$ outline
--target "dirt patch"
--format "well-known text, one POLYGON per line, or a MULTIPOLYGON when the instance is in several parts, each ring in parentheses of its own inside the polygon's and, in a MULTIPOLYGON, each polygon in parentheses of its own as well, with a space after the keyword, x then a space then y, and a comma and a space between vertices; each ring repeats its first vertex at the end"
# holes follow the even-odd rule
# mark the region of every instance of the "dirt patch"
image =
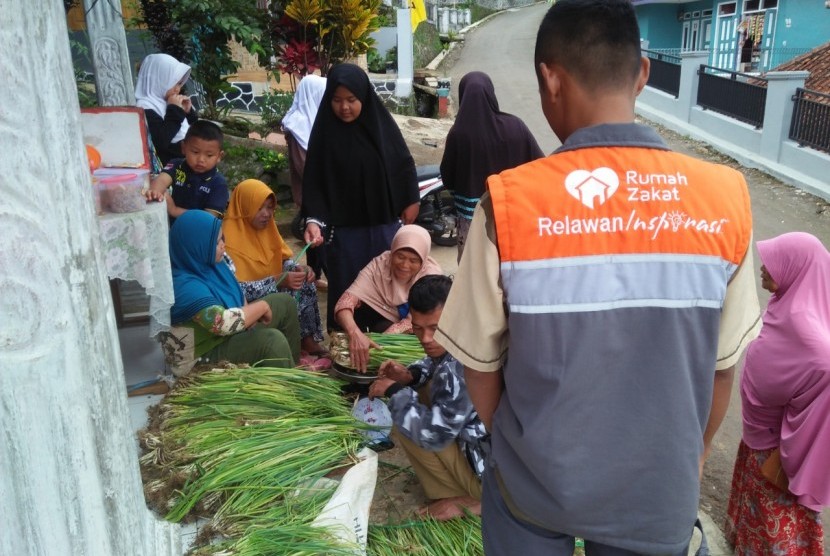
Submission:
POLYGON ((370 513, 370 522, 376 524, 397 523, 417 518, 415 511, 428 503, 423 490, 402 448, 396 446, 379 454, 378 476, 374 498, 370 513))
POLYGON ((417 166, 440 164, 443 155, 446 137, 454 120, 446 119, 416 118, 417 117, 393 115, 401 131, 417 166))

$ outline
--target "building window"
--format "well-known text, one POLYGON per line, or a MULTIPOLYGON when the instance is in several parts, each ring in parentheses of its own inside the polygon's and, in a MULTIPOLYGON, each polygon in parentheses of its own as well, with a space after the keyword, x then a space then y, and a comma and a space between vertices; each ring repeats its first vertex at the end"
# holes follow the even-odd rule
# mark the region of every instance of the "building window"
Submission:
POLYGON ((730 2, 728 3, 720 4, 718 7, 718 16, 725 16, 732 15, 736 13, 736 2, 730 2))

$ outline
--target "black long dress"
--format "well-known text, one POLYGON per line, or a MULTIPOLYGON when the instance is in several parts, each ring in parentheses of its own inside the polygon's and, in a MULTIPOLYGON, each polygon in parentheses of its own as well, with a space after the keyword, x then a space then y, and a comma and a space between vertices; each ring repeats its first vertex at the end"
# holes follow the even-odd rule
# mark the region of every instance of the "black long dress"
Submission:
POLYGON ((392 238, 400 225, 399 217, 406 207, 420 200, 414 161, 397 125, 375 92, 365 72, 356 65, 340 63, 327 74, 327 86, 310 136, 303 182, 302 215, 325 224, 324 235, 327 239, 328 295, 327 328, 337 328, 334 318, 334 306, 341 295, 351 284, 361 269, 375 257, 390 248, 392 238), (361 101, 361 110, 357 119, 349 123, 341 121, 332 108, 333 92, 342 85, 361 101))

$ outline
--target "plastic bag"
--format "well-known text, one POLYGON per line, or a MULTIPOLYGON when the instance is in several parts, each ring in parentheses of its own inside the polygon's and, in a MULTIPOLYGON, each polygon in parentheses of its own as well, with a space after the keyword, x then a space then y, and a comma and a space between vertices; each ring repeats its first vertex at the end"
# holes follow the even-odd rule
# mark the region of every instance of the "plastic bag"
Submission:
POLYGON ((346 544, 356 546, 355 555, 366 555, 369 513, 376 485, 378 460, 377 453, 365 447, 357 455, 361 461, 347 471, 333 495, 322 511, 313 522, 313 526, 324 527, 346 544))
POLYGON ((372 425, 376 429, 362 431, 368 441, 367 445, 371 448, 376 447, 384 449, 393 445, 389 435, 393 423, 391 414, 387 406, 381 399, 377 398, 371 400, 367 397, 360 397, 355 403, 351 414, 359 421, 372 425))

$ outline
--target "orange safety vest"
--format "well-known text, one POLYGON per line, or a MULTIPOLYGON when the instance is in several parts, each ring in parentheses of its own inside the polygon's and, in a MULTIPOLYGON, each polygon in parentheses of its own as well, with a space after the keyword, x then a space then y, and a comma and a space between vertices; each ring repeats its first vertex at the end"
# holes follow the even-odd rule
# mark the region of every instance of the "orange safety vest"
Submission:
POLYGON ((681 154, 648 148, 602 147, 565 151, 489 178, 488 185, 493 204, 501 261, 516 261, 604 254, 657 253, 718 255, 738 266, 746 252, 751 236, 750 201, 741 173, 727 167, 705 163, 681 154))
POLYGON ((497 472, 505 501, 516 516, 537 526, 637 552, 677 553, 688 541, 697 511, 699 486, 698 463, 712 392, 721 314, 728 283, 749 249, 751 234, 750 202, 744 179, 737 171, 657 148, 588 146, 564 151, 488 178, 500 260, 500 277, 508 313, 509 347, 503 371, 505 390, 493 419, 491 461, 497 472))

